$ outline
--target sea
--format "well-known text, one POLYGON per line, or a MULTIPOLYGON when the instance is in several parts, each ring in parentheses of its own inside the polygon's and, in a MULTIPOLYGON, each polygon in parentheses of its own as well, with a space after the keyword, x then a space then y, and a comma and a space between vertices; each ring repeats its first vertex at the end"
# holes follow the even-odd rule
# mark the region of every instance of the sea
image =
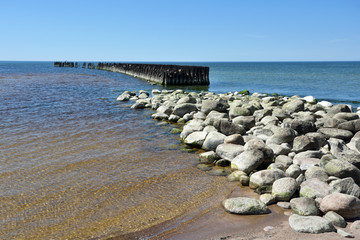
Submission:
POLYGON ((171 129, 179 126, 151 119, 152 109, 138 110, 130 109, 132 102, 117 102, 116 98, 124 91, 175 89, 179 88, 189 91, 209 91, 220 93, 248 90, 252 93, 256 92, 289 96, 298 95, 302 97, 311 95, 320 100, 352 105, 355 110, 360 106, 360 62, 205 62, 167 63, 210 67, 210 86, 164 87, 118 73, 84 68, 55 68, 52 62, 18 62, 0 61, 0 239, 86 239, 97 238, 104 239, 136 232, 186 216, 191 217, 188 213, 202 211, 214 203, 220 202, 228 192, 226 178, 210 176, 197 168, 199 151, 187 148, 179 140, 179 135, 170 133, 171 129))

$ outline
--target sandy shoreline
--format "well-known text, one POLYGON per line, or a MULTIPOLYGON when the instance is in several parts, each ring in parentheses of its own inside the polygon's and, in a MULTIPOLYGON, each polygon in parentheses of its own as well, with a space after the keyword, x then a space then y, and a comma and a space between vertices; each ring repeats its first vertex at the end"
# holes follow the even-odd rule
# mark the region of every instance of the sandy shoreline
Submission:
MULTIPOLYGON (((266 215, 238 215, 227 213, 218 201, 211 206, 197 214, 190 213, 168 222, 155 226, 142 231, 125 235, 115 237, 110 239, 118 240, 127 239, 137 239, 141 240, 145 239, 158 240, 191 240, 195 239, 210 240, 224 240, 277 239, 303 239, 311 240, 322 239, 333 240, 345 238, 335 232, 318 234, 299 233, 291 229, 288 222, 288 215, 294 212, 290 209, 283 209, 275 205, 270 205, 271 213, 266 215), (265 228, 270 226, 274 228, 266 231, 265 228)), ((229 195, 223 197, 247 197, 258 198, 257 194, 248 188, 239 186, 229 183, 229 187, 233 185, 233 189, 229 195)), ((351 223, 349 221, 347 227, 342 229, 343 230, 354 235, 356 239, 360 238, 360 230, 350 229, 351 223)))

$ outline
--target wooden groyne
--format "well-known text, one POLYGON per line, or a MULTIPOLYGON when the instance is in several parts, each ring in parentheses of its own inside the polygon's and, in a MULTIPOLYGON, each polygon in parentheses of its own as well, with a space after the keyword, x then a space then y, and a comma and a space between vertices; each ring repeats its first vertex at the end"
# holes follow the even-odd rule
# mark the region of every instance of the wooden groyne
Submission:
MULTIPOLYGON (((176 65, 150 64, 143 64, 121 63, 103 63, 101 62, 96 65, 96 67, 94 63, 83 63, 82 67, 92 69, 96 69, 109 71, 122 73, 134 77, 144 79, 148 81, 155 82, 159 84, 166 85, 209 85, 209 67, 198 66, 176 65)), ((71 67, 78 66, 78 64, 69 62, 55 62, 54 65, 56 67, 71 67)))

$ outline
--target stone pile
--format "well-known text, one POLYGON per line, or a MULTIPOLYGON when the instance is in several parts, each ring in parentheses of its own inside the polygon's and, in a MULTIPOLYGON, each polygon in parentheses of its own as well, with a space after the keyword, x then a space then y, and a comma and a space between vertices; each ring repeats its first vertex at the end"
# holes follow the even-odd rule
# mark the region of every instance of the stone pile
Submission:
POLYGON ((257 93, 248 96, 246 91, 224 94, 185 92, 181 90, 153 90, 152 95, 144 90, 138 93, 126 91, 118 97, 118 101, 136 100, 133 109, 150 108, 157 111, 151 116, 155 119, 166 120, 183 125, 180 136, 185 144, 206 151, 199 155, 200 162, 212 166, 230 168, 228 179, 250 187, 259 193, 259 199, 234 198, 225 200, 222 205, 229 212, 239 214, 264 214, 270 212, 266 205, 275 204, 291 208, 295 213, 289 219, 290 226, 297 232, 316 233, 336 231, 343 235, 347 233, 340 229, 346 226, 346 220, 359 218, 360 214, 360 116, 359 108, 355 111, 351 106, 343 104, 334 105, 326 101, 317 102, 315 98, 310 96, 302 98, 295 96, 291 97, 273 96, 257 93))

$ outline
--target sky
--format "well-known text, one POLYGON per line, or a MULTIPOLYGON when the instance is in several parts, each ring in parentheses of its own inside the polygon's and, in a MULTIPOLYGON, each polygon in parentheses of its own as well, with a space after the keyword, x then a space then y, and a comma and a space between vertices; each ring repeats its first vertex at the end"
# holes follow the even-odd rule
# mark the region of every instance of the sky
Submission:
POLYGON ((360 0, 213 0, 131 0, 83 1, 66 0, 56 1, 0 0, 0 60, 29 61, 116 61, 120 62, 149 61, 304 61, 360 61, 360 0))

